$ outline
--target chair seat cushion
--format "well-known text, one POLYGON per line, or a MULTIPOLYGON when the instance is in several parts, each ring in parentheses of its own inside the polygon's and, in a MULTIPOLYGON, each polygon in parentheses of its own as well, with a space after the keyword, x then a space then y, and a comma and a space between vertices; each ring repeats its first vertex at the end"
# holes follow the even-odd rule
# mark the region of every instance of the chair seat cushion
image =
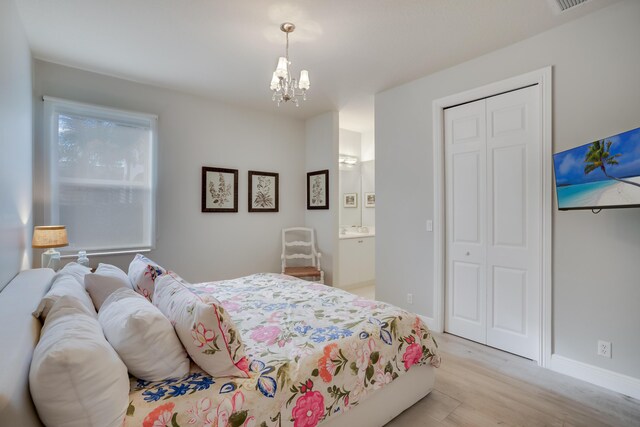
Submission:
POLYGON ((320 276, 320 271, 316 267, 312 266, 308 266, 306 267, 286 267, 284 273, 284 274, 297 277, 320 276))

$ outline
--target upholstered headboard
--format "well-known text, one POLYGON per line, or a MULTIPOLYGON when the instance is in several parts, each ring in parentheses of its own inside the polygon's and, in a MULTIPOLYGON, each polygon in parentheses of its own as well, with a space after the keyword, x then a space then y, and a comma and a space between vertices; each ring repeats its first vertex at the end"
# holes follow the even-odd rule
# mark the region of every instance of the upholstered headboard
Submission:
POLYGON ((38 341, 41 327, 40 321, 34 318, 31 313, 35 310, 43 296, 47 291, 54 273, 52 269, 34 269, 21 272, 0 292, 0 341, 2 348, 0 355, 0 424, 8 426, 42 426, 30 396, 28 379, 30 364, 34 348, 38 341))

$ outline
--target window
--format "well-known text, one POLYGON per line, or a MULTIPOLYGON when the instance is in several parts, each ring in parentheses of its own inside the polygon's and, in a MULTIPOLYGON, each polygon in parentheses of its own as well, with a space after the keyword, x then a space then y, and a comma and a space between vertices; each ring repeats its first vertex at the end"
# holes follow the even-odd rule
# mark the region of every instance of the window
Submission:
POLYGON ((45 206, 45 219, 48 224, 61 224, 67 227, 70 245, 64 251, 73 252, 80 250, 95 251, 128 251, 150 249, 155 245, 156 139, 157 116, 117 110, 45 97, 44 102, 46 179, 48 187, 46 193, 49 198, 45 206))

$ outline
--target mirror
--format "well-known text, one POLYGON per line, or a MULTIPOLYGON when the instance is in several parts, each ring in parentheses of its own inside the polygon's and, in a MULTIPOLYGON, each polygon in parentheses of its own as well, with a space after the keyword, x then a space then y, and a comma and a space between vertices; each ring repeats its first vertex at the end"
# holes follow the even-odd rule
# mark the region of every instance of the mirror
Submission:
POLYGON ((340 197, 339 222, 340 228, 350 229, 364 226, 370 228, 375 227, 375 161, 372 157, 373 149, 366 149, 369 145, 373 146, 373 139, 368 143, 363 140, 363 135, 357 132, 340 129, 339 145, 340 149, 339 160, 339 191, 340 197), (367 160, 361 161, 366 156, 367 160))

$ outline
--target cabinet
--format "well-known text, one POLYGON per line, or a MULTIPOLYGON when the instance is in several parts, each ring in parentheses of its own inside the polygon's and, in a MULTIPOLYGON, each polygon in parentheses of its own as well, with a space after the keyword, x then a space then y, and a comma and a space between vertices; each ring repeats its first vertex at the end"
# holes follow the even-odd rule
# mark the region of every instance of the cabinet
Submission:
POLYGON ((339 246, 339 286, 345 288, 351 288, 368 285, 372 284, 375 279, 375 237, 358 237, 356 238, 346 238, 340 239, 339 246))

